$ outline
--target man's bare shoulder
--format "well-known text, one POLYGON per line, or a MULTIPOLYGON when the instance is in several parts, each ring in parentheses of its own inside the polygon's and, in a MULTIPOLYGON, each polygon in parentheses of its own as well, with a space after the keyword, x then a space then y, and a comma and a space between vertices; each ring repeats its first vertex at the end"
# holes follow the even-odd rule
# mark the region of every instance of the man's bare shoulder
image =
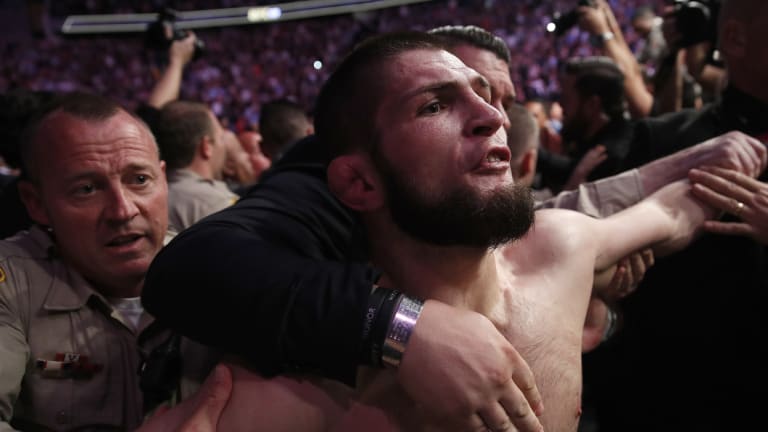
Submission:
POLYGON ((516 248, 522 246, 529 250, 544 251, 569 251, 574 247, 581 246, 588 236, 596 220, 575 211, 559 209, 543 209, 535 212, 535 221, 529 232, 517 242, 507 245, 516 248))

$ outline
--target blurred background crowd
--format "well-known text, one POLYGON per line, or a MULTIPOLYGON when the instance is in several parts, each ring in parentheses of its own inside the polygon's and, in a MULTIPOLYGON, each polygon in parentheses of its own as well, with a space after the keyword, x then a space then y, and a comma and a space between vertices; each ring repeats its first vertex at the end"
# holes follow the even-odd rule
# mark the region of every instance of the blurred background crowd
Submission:
MULTIPOLYGON (((285 22, 278 25, 263 24, 197 31, 197 35, 206 42, 206 55, 189 65, 181 91, 181 99, 201 101, 210 105, 224 123, 238 129, 253 127, 258 121, 261 104, 274 99, 289 98, 310 110, 321 84, 344 53, 365 35, 394 30, 424 30, 443 25, 475 25, 490 31, 507 42, 512 54, 511 72, 520 100, 535 98, 555 100, 560 96, 557 75, 559 62, 570 57, 594 54, 597 50, 589 44, 588 35, 575 27, 558 39, 547 32, 546 27, 556 13, 574 9, 576 1, 566 0, 546 1, 536 0, 438 0, 364 13, 285 22), (315 61, 322 61, 322 68, 316 69, 315 61)), ((0 75, 0 92, 15 88, 56 91, 89 90, 108 95, 131 109, 147 98, 156 78, 152 72, 156 67, 152 50, 147 50, 143 38, 137 34, 117 38, 106 36, 67 38, 56 35, 56 26, 69 14, 156 12, 160 3, 170 4, 180 11, 221 7, 267 4, 275 2, 215 1, 75 1, 47 1, 35 19, 46 21, 32 24, 38 28, 38 37, 3 38, 0 44, 0 55, 4 58, 0 75)), ((639 53, 644 41, 632 28, 630 19, 637 6, 648 5, 659 10, 662 0, 625 0, 610 2, 630 46, 639 53)))

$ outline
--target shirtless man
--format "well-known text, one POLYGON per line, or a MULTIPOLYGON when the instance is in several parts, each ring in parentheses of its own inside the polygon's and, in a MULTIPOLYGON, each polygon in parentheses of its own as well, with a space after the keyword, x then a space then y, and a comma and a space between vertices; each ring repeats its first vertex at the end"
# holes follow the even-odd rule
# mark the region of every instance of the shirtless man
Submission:
MULTIPOLYGON (((318 103, 317 135, 334 148, 336 156, 329 166, 329 185, 340 200, 360 213, 369 235, 373 260, 386 274, 379 284, 397 286, 410 295, 464 307, 485 314, 511 340, 531 366, 546 407, 540 419, 546 431, 576 431, 579 417, 581 377, 580 370, 582 331, 595 270, 602 270, 637 249, 656 244, 656 253, 683 247, 709 212, 694 201, 685 182, 671 184, 633 208, 600 221, 569 211, 547 210, 537 212, 535 227, 526 234, 533 221, 532 202, 527 189, 515 185, 509 170, 510 156, 501 114, 489 104, 490 93, 487 81, 424 34, 390 35, 367 42, 347 58, 325 85, 318 103)), ((358 389, 343 388, 337 384, 285 376, 268 381, 236 368, 233 395, 219 423, 219 430, 304 430, 445 430, 439 419, 422 418, 422 412, 396 384, 393 371, 361 370, 358 389)), ((511 424, 484 424, 479 420, 475 430, 511 430, 511 424)), ((502 400, 497 410, 517 411, 502 400)))

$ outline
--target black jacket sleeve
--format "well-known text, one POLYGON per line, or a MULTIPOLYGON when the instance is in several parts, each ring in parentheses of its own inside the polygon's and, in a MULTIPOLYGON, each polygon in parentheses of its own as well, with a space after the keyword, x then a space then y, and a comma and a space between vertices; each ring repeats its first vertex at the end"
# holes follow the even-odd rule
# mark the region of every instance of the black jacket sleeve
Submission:
POLYGON ((309 144, 302 147, 297 145, 267 177, 235 205, 204 219, 181 233, 159 253, 149 269, 143 294, 143 302, 148 311, 171 327, 196 340, 246 358, 257 371, 268 376, 285 372, 309 372, 352 384, 360 356, 363 321, 371 289, 380 274, 367 264, 364 236, 356 217, 331 195, 325 179, 325 167, 309 144))

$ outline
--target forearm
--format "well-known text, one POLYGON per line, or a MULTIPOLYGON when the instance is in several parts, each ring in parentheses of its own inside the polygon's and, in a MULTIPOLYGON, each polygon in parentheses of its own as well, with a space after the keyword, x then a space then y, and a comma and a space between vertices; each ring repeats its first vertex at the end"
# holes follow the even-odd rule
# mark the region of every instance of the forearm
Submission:
POLYGON ((595 220, 591 223, 601 226, 593 233, 598 242, 598 254, 595 265, 596 270, 604 269, 630 254, 642 249, 651 248, 656 256, 662 256, 682 249, 691 242, 705 220, 715 216, 714 211, 694 198, 690 190, 690 185, 687 180, 680 180, 666 186, 636 205, 603 220, 595 220))
POLYGON ((619 39, 614 36, 614 39, 607 41, 604 46, 604 54, 613 59, 624 74, 624 88, 630 112, 633 118, 641 118, 646 117, 650 114, 653 107, 653 96, 646 88, 639 65, 629 47, 619 39))
POLYGON ((672 182, 686 178, 691 169, 708 165, 736 169, 743 173, 751 175, 763 169, 765 158, 765 150, 761 144, 739 133, 728 133, 648 163, 638 168, 643 189, 648 196, 672 182))
POLYGON ((182 80, 184 65, 182 59, 172 58, 165 70, 151 92, 147 103, 151 106, 160 109, 167 103, 178 99, 182 80))
POLYGON ((377 275, 368 266, 327 262, 305 258, 244 231, 226 227, 207 227, 193 232, 185 232, 158 255, 147 276, 143 300, 149 312, 189 337, 244 357, 262 374, 269 375, 297 370, 312 371, 327 377, 347 382, 352 382, 360 355, 362 325, 368 297, 377 275), (185 307, 178 307, 181 298, 185 307))

